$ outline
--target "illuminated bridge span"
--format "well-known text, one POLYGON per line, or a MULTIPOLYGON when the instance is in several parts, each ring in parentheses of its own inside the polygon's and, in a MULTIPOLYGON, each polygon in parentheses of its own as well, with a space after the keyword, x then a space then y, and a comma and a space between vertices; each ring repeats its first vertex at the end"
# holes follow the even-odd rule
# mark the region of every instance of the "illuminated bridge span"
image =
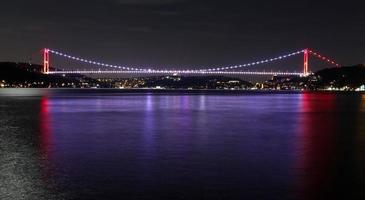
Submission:
POLYGON ((154 69, 150 68, 136 67, 129 67, 125 66, 108 64, 74 56, 47 48, 43 49, 43 58, 44 62, 43 69, 43 73, 48 74, 178 74, 191 75, 195 74, 204 75, 217 75, 221 74, 240 75, 285 75, 306 76, 310 74, 309 63, 309 55, 313 55, 314 57, 332 65, 337 67, 341 67, 337 62, 309 49, 306 49, 275 57, 254 62, 244 64, 229 66, 224 66, 213 68, 182 69, 178 70, 154 69), (303 72, 292 72, 270 71, 244 71, 241 69, 263 64, 269 63, 295 56, 303 54, 304 58, 303 67, 303 72), (71 60, 90 65, 101 67, 104 69, 102 70, 62 70, 58 69, 54 71, 50 71, 50 54, 58 56, 71 60))
POLYGON ((221 75, 225 74, 229 75, 282 75, 287 76, 292 75, 297 76, 301 76, 304 74, 301 72, 274 72, 266 71, 268 72, 262 71, 196 71, 192 70, 188 71, 172 70, 162 70, 140 71, 134 71, 112 70, 104 71, 100 70, 77 70, 75 71, 51 71, 47 73, 50 74, 141 74, 145 73, 152 74, 175 74, 190 75, 194 74, 207 75, 217 75, 221 74, 221 75))

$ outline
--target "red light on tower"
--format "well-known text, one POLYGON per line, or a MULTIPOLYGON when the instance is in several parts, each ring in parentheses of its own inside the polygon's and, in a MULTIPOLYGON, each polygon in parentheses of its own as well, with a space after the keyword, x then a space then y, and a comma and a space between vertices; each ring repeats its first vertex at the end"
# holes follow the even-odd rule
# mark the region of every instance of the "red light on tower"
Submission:
POLYGON ((304 51, 304 66, 303 73, 304 75, 308 75, 309 69, 309 51, 310 50, 306 49, 304 51))
POLYGON ((43 52, 43 73, 47 74, 49 71, 49 63, 50 65, 49 56, 49 49, 45 48, 43 52))

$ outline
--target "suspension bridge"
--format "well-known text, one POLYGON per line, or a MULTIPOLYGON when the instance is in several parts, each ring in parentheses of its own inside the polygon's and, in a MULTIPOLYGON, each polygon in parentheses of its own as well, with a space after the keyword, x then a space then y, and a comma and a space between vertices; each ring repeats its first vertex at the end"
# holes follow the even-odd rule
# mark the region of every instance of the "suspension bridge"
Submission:
POLYGON ((206 68, 186 69, 171 70, 154 68, 134 67, 130 67, 126 66, 109 64, 89 59, 82 58, 47 48, 43 49, 43 73, 46 74, 169 74, 192 75, 225 75, 223 74, 232 75, 282 75, 286 76, 290 75, 297 76, 306 76, 311 73, 309 65, 309 57, 311 56, 335 67, 342 67, 337 62, 310 49, 305 49, 278 56, 244 64, 228 66, 223 66, 212 68, 206 68), (303 55, 303 68, 301 72, 275 71, 255 71, 243 70, 251 67, 274 62, 298 55, 303 55), (97 70, 63 70, 59 68, 55 70, 50 70, 50 54, 70 60, 85 64, 104 68, 97 70))

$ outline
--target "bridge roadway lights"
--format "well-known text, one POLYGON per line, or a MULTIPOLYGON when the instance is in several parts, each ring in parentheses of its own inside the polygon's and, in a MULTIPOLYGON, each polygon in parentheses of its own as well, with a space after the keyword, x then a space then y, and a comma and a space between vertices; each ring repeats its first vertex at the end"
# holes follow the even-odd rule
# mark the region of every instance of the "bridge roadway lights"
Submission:
POLYGON ((309 62, 309 55, 313 55, 317 58, 323 61, 339 67, 342 66, 327 57, 326 57, 309 49, 306 49, 284 55, 264 60, 238 65, 206 69, 188 70, 190 69, 178 70, 155 70, 146 68, 130 67, 115 65, 108 64, 86 59, 73 56, 50 49, 46 48, 43 51, 43 73, 47 74, 51 73, 54 74, 58 73, 59 74, 101 74, 115 73, 136 74, 199 74, 203 75, 208 74, 225 74, 248 75, 291 75, 306 76, 310 75, 309 62), (231 72, 223 70, 232 70, 245 67, 251 67, 255 65, 267 63, 280 60, 296 55, 304 53, 303 69, 303 73, 291 72, 251 72, 247 71, 245 72, 233 71, 231 72), (50 59, 49 57, 50 53, 55 55, 64 57, 68 59, 92 65, 117 69, 118 70, 91 71, 81 71, 77 70, 71 71, 61 71, 51 72, 49 71, 50 65, 50 59))
MULTIPOLYGON (((156 73, 152 71, 165 71, 163 70, 154 70, 150 68, 129 67, 125 66, 108 64, 100 62, 96 62, 96 61, 83 58, 77 57, 50 49, 47 49, 47 52, 51 53, 58 56, 61 56, 67 59, 73 60, 78 62, 82 62, 91 65, 95 65, 97 66, 113 68, 125 71, 140 71, 156 73)), ((200 69, 192 70, 188 69, 180 70, 175 70, 185 74, 186 71, 194 71, 199 72, 203 71, 205 72, 229 70, 233 70, 238 68, 249 67, 256 65, 268 63, 281 60, 289 57, 301 54, 305 51, 303 50, 299 50, 301 51, 298 51, 283 55, 275 57, 268 59, 264 59, 260 61, 253 62, 244 64, 236 65, 221 67, 206 69, 200 69)), ((105 70, 108 71, 114 71, 112 70, 105 70)), ((168 70, 171 71, 176 71, 174 70, 168 70)))
POLYGON ((82 71, 78 70, 80 71, 50 71, 46 73, 49 74, 170 74, 183 75, 181 74, 190 75, 194 75, 192 74, 201 75, 224 75, 222 74, 231 75, 264 75, 269 76, 269 75, 273 76, 277 75, 290 76, 290 75, 295 76, 304 76, 304 74, 303 73, 295 72, 264 72, 236 71, 167 71, 169 70, 163 71, 127 71, 118 70, 110 71, 82 71))

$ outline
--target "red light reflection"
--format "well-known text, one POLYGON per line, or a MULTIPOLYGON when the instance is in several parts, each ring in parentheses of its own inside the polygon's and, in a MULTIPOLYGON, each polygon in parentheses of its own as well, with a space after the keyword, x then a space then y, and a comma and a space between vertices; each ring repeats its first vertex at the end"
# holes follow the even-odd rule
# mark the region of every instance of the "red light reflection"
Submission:
POLYGON ((336 116, 333 114, 336 108, 335 94, 325 93, 304 93, 301 97, 300 124, 298 138, 299 142, 297 152, 299 160, 296 167, 299 179, 299 194, 306 195, 298 198, 309 199, 321 199, 323 195, 330 193, 331 188, 334 176, 333 166, 336 166, 336 116))
POLYGON ((54 140, 53 142, 52 119, 50 109, 50 103, 48 97, 44 96, 40 101, 39 124, 39 144, 40 158, 42 173, 42 179, 47 187, 52 190, 56 190, 57 187, 54 180, 55 176, 55 168, 53 156, 52 157, 53 152, 53 148, 54 140))
POLYGON ((43 160, 49 160, 50 158, 51 146, 52 140, 51 121, 51 119, 49 111, 49 101, 47 97, 43 97, 40 101, 40 106, 39 125, 40 135, 39 133, 40 142, 39 144, 40 148, 41 156, 43 160))

